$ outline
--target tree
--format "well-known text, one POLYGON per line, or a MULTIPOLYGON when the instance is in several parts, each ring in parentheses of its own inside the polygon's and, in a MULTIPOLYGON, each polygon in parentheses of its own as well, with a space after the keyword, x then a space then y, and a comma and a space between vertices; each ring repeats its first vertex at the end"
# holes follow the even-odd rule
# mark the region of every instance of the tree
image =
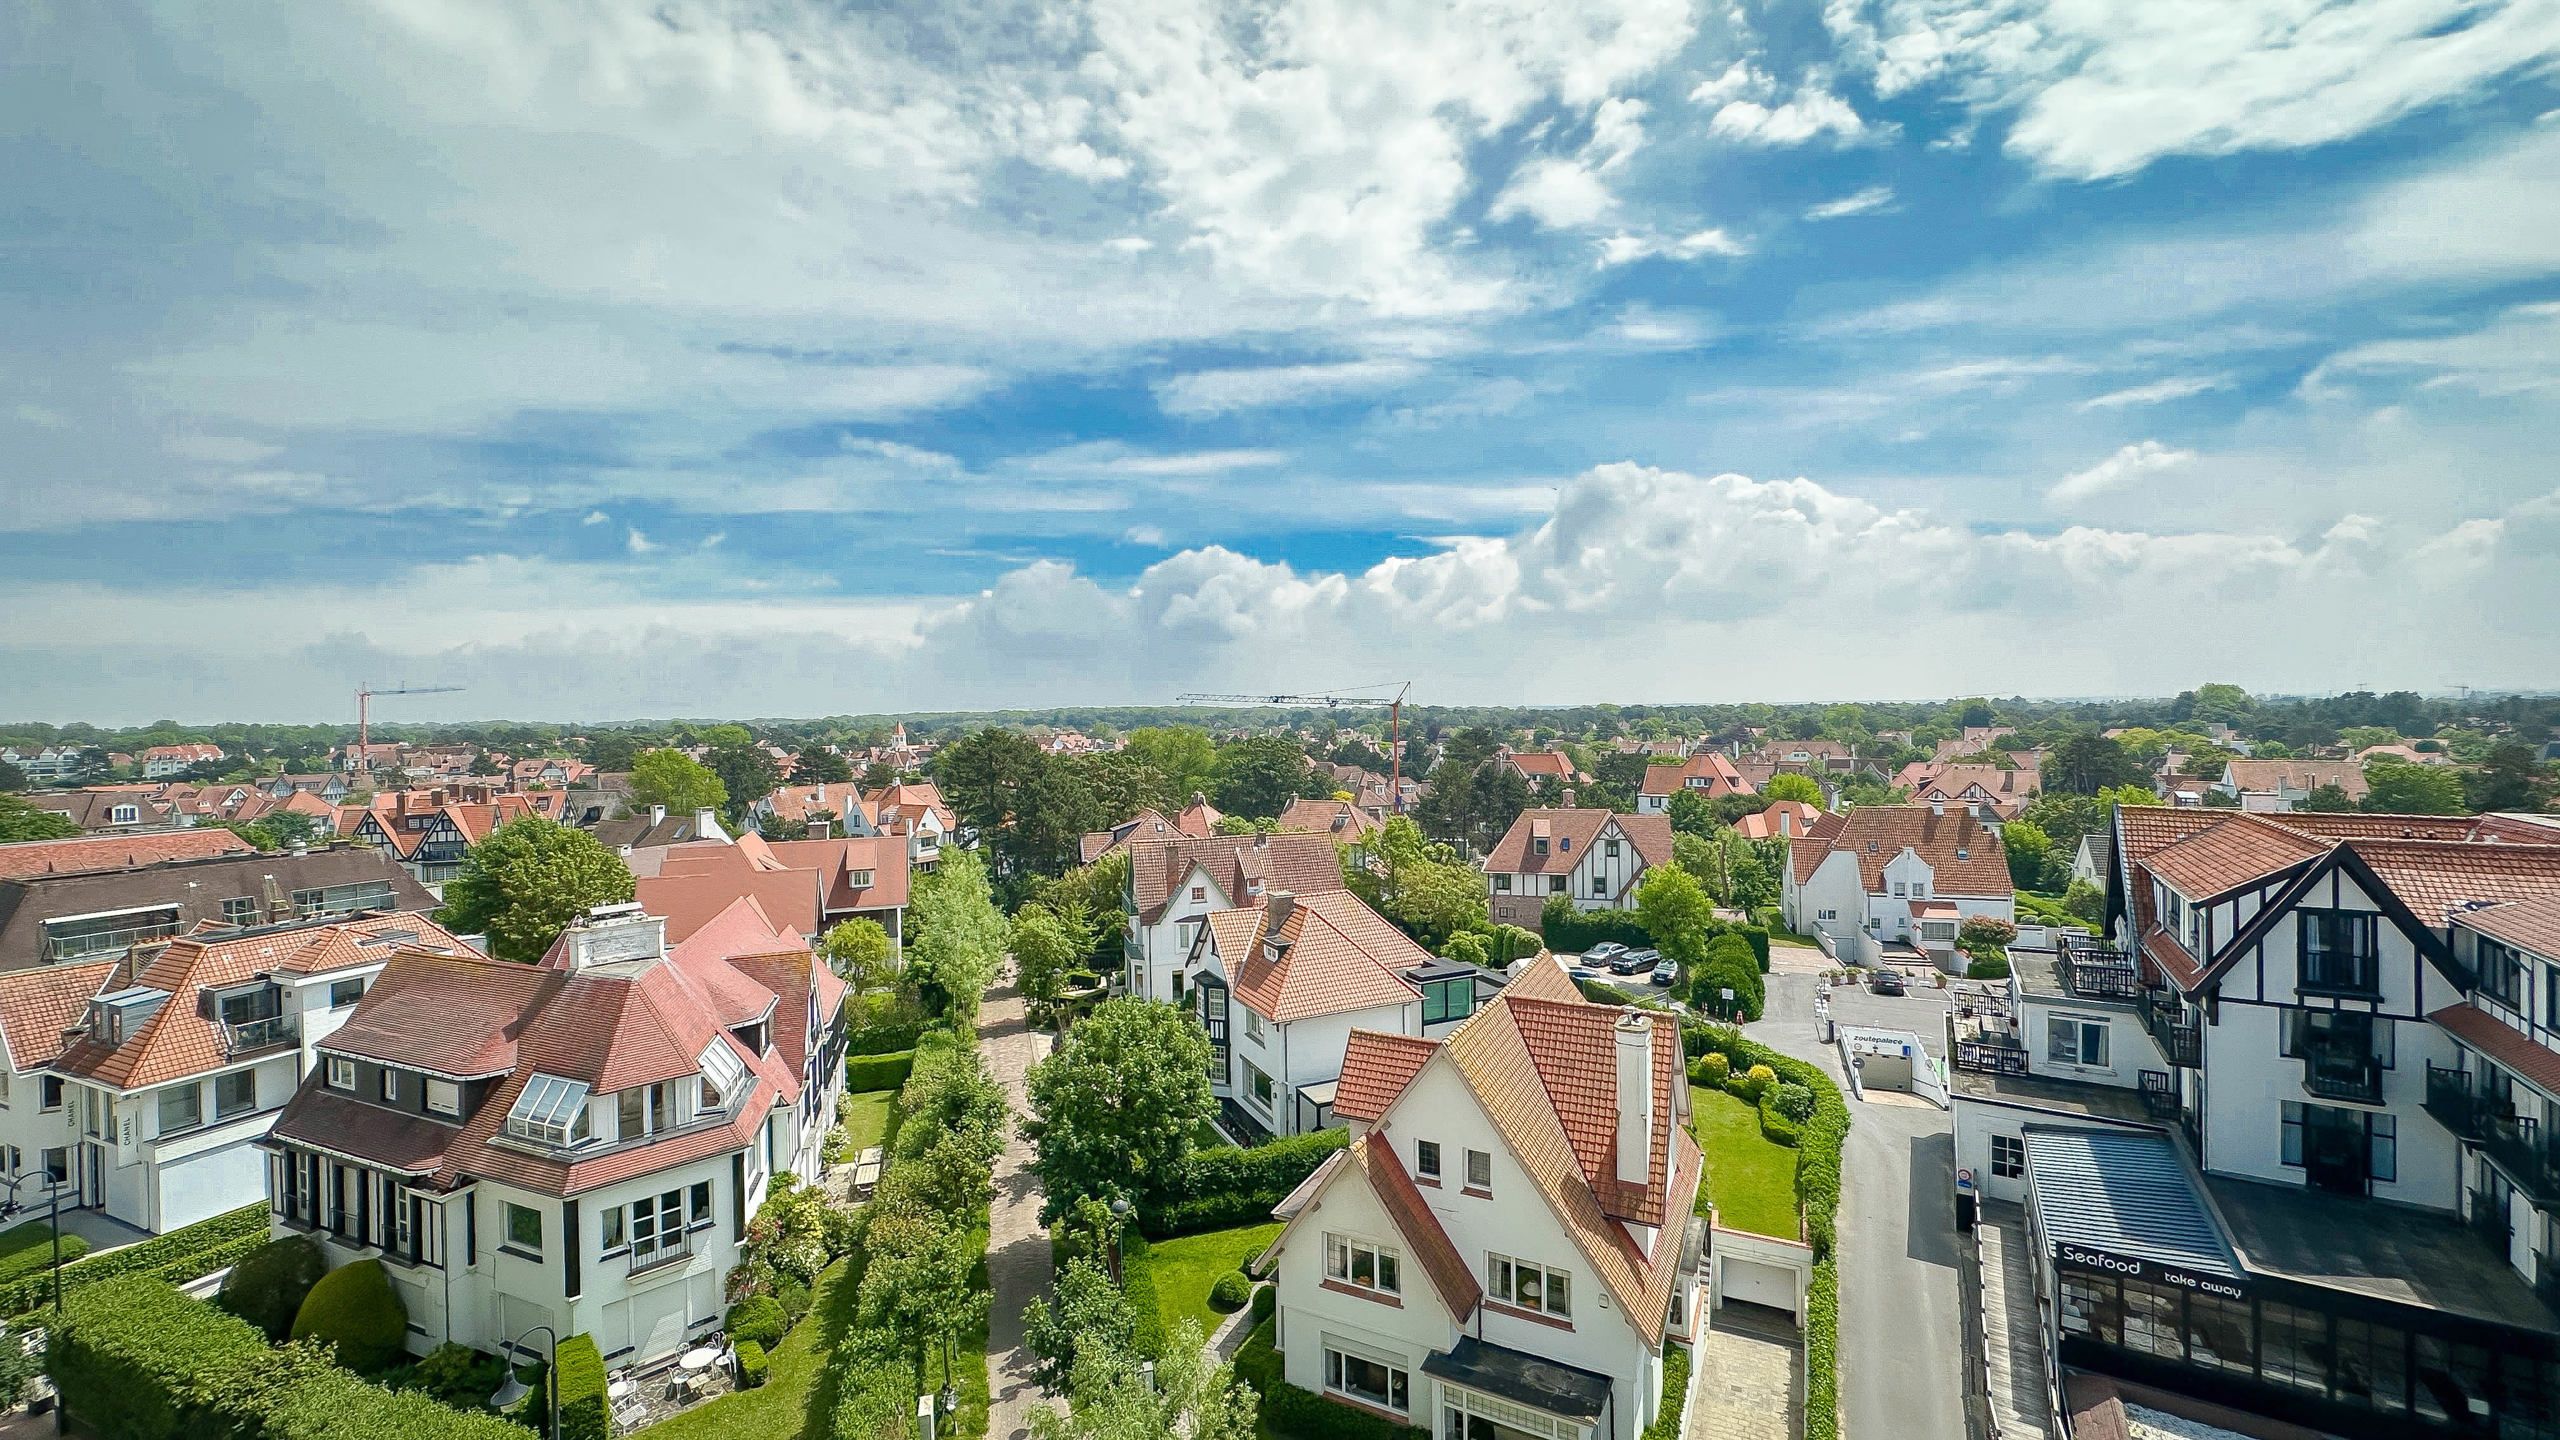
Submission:
POLYGON ((585 753, 585 761, 601 772, 628 772, 633 769, 641 746, 640 737, 628 731, 609 731, 589 737, 585 753))
POLYGON ((1423 945, 1435 948, 1454 932, 1482 927, 1488 915, 1488 892, 1483 873, 1448 846, 1428 842, 1414 819, 1393 815, 1367 845, 1370 866, 1346 865, 1346 881, 1359 891, 1362 881, 1375 882, 1361 897, 1423 945))
POLYGON ((1486 936, 1475 932, 1461 932, 1450 936, 1443 944, 1440 952, 1441 958, 1451 962, 1485 968, 1490 968, 1490 947, 1486 936))
POLYGON ((82 833, 78 825, 60 813, 40 808, 14 795, 0 794, 0 842, 61 839, 77 837, 82 833))
POLYGON ((1048 757, 1038 745, 1017 732, 990 726, 946 747, 937 758, 935 769, 941 790, 960 822, 993 842, 1014 821, 1023 793, 1046 769, 1048 757))
POLYGON ((1025 905, 1012 919, 1009 935, 1019 986, 1027 1001, 1044 1008, 1053 1007, 1063 997, 1070 975, 1091 956, 1095 940, 1087 913, 1072 903, 1064 912, 1037 903, 1025 905))
POLYGON ((1065 1414, 1044 1406, 1032 1411, 1031 1440, 1252 1440, 1258 1434, 1259 1399, 1253 1387, 1238 1379, 1231 1364, 1209 1360, 1200 1324, 1185 1318, 1167 1339, 1166 1352, 1149 1379, 1130 1349, 1098 1342, 1081 1343, 1068 1384, 1070 1405, 1065 1414))
POLYGON ((2118 742, 2090 732, 2072 735, 2058 746, 2044 770, 2046 788, 2068 793, 2093 795, 2109 787, 2146 784, 2149 774, 2118 742))
POLYGON ((13 762, 0 760, 0 793, 23 792, 30 788, 31 782, 25 772, 13 762))
POLYGON ((1304 752, 1289 738, 1277 735, 1252 736, 1219 749, 1212 796, 1220 810, 1250 818, 1275 817, 1291 800, 1311 795, 1312 768, 1304 752))
POLYGON ((2550 802, 2552 786, 2532 747, 2516 741, 2502 741, 2492 745, 2475 769, 2465 772, 2461 778, 2467 807, 2475 812, 2540 810, 2550 802))
POLYGON ((1722 847, 1696 834, 1675 831, 1673 845, 1674 863, 1699 881, 1711 896, 1721 896, 1729 883, 1722 862, 1722 847))
POLYGON ((834 973, 845 980, 855 994, 887 989, 896 984, 895 949, 883 926, 875 920, 858 917, 832 926, 821 938, 816 951, 834 973))
POLYGON ((846 784, 852 781, 852 771, 844 757, 821 743, 812 742, 801 747, 794 757, 793 781, 798 784, 846 784))
POLYGON ((1218 750, 1206 731, 1192 726, 1143 726, 1128 732, 1125 754, 1132 755, 1161 775, 1178 802, 1195 791, 1206 793, 1217 779, 1218 750))
POLYGON ((1707 798, 1683 788, 1674 792, 1668 803, 1668 816, 1674 832, 1706 837, 1729 821, 1721 820, 1714 806, 1707 798))
POLYGON ((2342 786, 2333 782, 2317 786, 2306 796, 2299 808, 2308 812, 2333 813, 2354 811, 2355 803, 2342 786))
POLYGON ((2094 928, 2103 920, 2106 891, 2101 886, 2086 880, 2073 879, 2067 887, 2062 900, 2063 908, 2075 918, 2094 928))
POLYGON ((2364 766, 2368 789, 2363 808, 2371 812, 2411 814, 2466 814, 2462 778, 2452 767, 2411 763, 2377 758, 2364 766))
POLYGON ((2075 851, 2083 836, 2107 829, 2111 823, 2106 802, 2094 796, 2072 795, 2056 791, 2047 791, 2038 795, 2018 817, 2032 823, 2045 835, 2057 851, 2075 851))
POLYGON ((1761 796, 1766 802, 1798 801, 1819 806, 1825 801, 1820 784, 1808 776, 1792 772, 1781 772, 1772 776, 1769 782, 1761 788, 1761 796))
POLYGON ((970 1283, 976 1259, 968 1228, 939 1214, 887 1212, 873 1220, 865 1240, 866 1263, 859 1295, 866 1323, 891 1329, 905 1350, 920 1359, 938 1349, 942 1354, 945 1385, 951 1384, 952 1349, 957 1339, 984 1320, 992 1295, 970 1283))
POLYGON ((993 901, 984 865, 974 852, 946 847, 936 869, 915 878, 911 891, 909 916, 915 928, 907 943, 909 975, 929 1009, 964 1022, 974 1019, 986 990, 1002 966, 1008 927, 993 901))
POLYGON ((500 825, 467 852, 459 873, 448 884, 438 922, 459 934, 485 933, 494 957, 526 963, 537 962, 570 923, 597 906, 630 902, 635 892, 635 880, 620 858, 590 834, 536 815, 527 815, 500 825))
POLYGON ((1128 1193, 1142 1208, 1163 1197, 1191 1148, 1197 1127, 1216 1110, 1208 1078, 1211 1053, 1208 1037, 1185 1010, 1170 1004, 1120 998, 1105 1001, 1071 1030, 1053 1054, 1032 1067, 1027 1078, 1031 1117, 1023 1126, 1045 1187, 1047 1219, 1080 1197, 1128 1193))
POLYGON ((706 763, 726 793, 732 819, 741 816, 780 786, 779 768, 771 755, 758 745, 747 743, 715 746, 710 753, 706 763))
POLYGON ((1099 1346, 1125 1353, 1135 1344, 1135 1317, 1123 1292, 1097 1260, 1088 1254, 1071 1257, 1057 1275, 1052 1298, 1035 1299, 1024 1313, 1024 1345, 1040 1361, 1034 1368, 1034 1376, 1044 1388, 1054 1391, 1066 1387, 1080 1348, 1099 1346))
POLYGON ((2000 833, 2013 885, 2022 890, 2041 890, 2049 888, 2046 881, 2054 860, 2054 846, 2043 830, 2030 821, 2021 818, 2004 824, 2000 833))
POLYGON ((670 815, 689 816, 701 808, 720 809, 728 803, 729 793, 721 779, 711 770, 676 749, 658 748, 639 753, 632 761, 630 791, 634 810, 646 811, 653 806, 663 806, 670 815))
POLYGON ((1646 872, 1637 890, 1637 918, 1665 956, 1679 963, 1684 972, 1692 972, 1704 962, 1713 916, 1713 904, 1695 876, 1676 866, 1656 866, 1646 872))

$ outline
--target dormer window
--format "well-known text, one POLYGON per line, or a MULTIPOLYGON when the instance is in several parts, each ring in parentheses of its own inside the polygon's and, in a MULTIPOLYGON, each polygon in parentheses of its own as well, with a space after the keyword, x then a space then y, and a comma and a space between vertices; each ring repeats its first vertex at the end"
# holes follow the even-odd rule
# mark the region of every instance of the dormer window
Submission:
POLYGON ((850 871, 848 879, 851 889, 866 889, 872 887, 875 881, 875 871, 870 869, 850 871))
POLYGON ((1544 837, 1539 837, 1533 840, 1533 850, 1535 854, 1543 856, 1549 853, 1549 840, 1544 837))
POLYGON ((528 1082, 507 1115, 506 1130, 512 1136, 564 1148, 582 1141, 589 1136, 586 1102, 590 1087, 583 1082, 536 1073, 528 1082))
POLYGON ((744 1064, 727 1044, 716 1038, 702 1053, 698 1062, 702 1072, 701 1109, 717 1110, 725 1107, 731 1100, 743 1094, 747 1077, 744 1064))
POLYGON ((121 804, 111 808, 111 823, 126 824, 138 822, 139 814, 137 806, 129 804, 121 804))

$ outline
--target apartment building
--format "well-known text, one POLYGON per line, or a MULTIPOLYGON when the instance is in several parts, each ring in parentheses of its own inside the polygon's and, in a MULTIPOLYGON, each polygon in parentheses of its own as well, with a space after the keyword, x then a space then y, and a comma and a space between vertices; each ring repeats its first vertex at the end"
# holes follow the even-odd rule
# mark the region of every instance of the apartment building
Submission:
POLYGON ((1590 808, 1524 809, 1492 849, 1485 862, 1492 921, 1540 930, 1543 910, 1550 896, 1565 895, 1577 910, 1633 910, 1638 886, 1647 869, 1672 863, 1672 832, 1667 814, 1625 814, 1590 808))
POLYGON ((1127 993, 1141 999, 1188 1004, 1188 964, 1210 913, 1260 906, 1268 892, 1285 890, 1301 899, 1344 888, 1339 859, 1330 835, 1282 832, 1244 836, 1174 837, 1132 840, 1123 908, 1128 918, 1125 945, 1127 993))

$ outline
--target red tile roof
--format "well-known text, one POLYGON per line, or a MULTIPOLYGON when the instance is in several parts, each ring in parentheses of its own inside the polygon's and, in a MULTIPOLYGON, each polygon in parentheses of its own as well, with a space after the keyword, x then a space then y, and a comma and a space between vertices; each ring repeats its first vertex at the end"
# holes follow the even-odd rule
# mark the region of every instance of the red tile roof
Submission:
POLYGON ((1488 855, 1484 868, 1489 873, 1563 873, 1573 870, 1612 826, 1634 845, 1637 856, 1649 867, 1673 863, 1672 832, 1668 815, 1618 813, 1596 808, 1534 808, 1523 810, 1488 855), (1535 842, 1542 837, 1549 842, 1543 855, 1535 842))
POLYGON ((1079 840, 1079 864, 1090 864, 1112 851, 1124 848, 1134 840, 1171 838, 1182 833, 1174 827, 1174 823, 1152 808, 1144 808, 1129 819, 1107 830, 1084 833, 1079 840))
POLYGON ((1253 1010, 1279 1023, 1417 1001, 1421 994, 1402 972, 1437 962, 1433 956, 1345 889, 1292 898, 1287 917, 1272 935, 1266 922, 1271 910, 1266 906, 1227 912, 1224 926, 1213 916, 1211 927, 1237 999, 1253 1010))
POLYGON ((22 1073, 44 1066, 62 1053, 67 1029, 84 1017, 88 1001, 97 996, 120 962, 103 961, 86 964, 51 966, 0 974, 0 1039, 5 1039, 9 1069, 22 1073))
POLYGON ((2424 924, 2444 926, 2452 912, 2467 901, 2529 900, 2560 888, 2560 846, 2463 841, 2359 839, 2345 842, 2424 924))
POLYGON ((2560 1055, 2491 1015, 2468 1004, 2457 1004, 2432 1013, 2428 1019, 2468 1046, 2552 1096, 2560 1098, 2560 1055))
POLYGON ((1280 830, 1328 834, 1338 841, 1355 842, 1383 828, 1382 822, 1350 803, 1335 799, 1313 799, 1301 798, 1293 801, 1280 812, 1275 823, 1280 830))
POLYGON ((1958 808, 1939 813, 1924 805, 1859 806, 1837 817, 1839 824, 1821 826, 1817 835, 1792 843, 1791 854, 1799 884, 1808 881, 1830 855, 1845 852, 1855 856, 1865 893, 1885 892, 1884 867, 1907 848, 1914 851, 1933 870, 1933 890, 1936 894, 1975 897, 2011 895, 2014 891, 2001 841, 1969 812, 1958 808))
POLYGON ((2528 950, 2549 959, 2560 960, 2560 893, 2527 900, 2511 901, 2459 913, 2454 922, 2522 950, 2528 950))
POLYGON ((203 828, 151 833, 111 834, 0 844, 0 880, 40 875, 137 868, 167 861, 252 852, 255 847, 226 829, 203 828))
POLYGON ((1337 1085, 1334 1111, 1344 1119, 1375 1122, 1441 1045, 1439 1040, 1357 1028, 1350 1033, 1337 1085))
POLYGON ((2332 844, 2304 836, 2270 821, 2243 812, 2225 811, 2225 820, 2154 851, 2141 862, 2146 870, 2192 902, 2205 902, 2253 884, 2327 853, 2332 844))
POLYGON ((1259 903, 1252 881, 1269 890, 1288 890, 1301 897, 1343 888, 1339 857, 1331 836, 1292 832, 1131 842, 1132 883, 1141 923, 1151 924, 1159 919, 1195 864, 1205 868, 1232 905, 1243 906, 1259 903))
POLYGON ((1746 839, 1790 838, 1809 834, 1816 823, 1824 817, 1825 812, 1810 802, 1782 800, 1774 802, 1762 811, 1741 817, 1732 828, 1746 839), (1781 828, 1781 817, 1785 817, 1787 825, 1781 828))
POLYGON ((1695 791, 1708 798, 1751 793, 1753 788, 1727 756, 1720 751, 1702 750, 1679 762, 1647 765, 1639 791, 1640 795, 1667 796, 1694 788, 1688 783, 1694 779, 1706 782, 1695 791))
POLYGON ((1579 772, 1568 755, 1556 750, 1535 750, 1531 751, 1512 751, 1505 757, 1513 768, 1524 777, 1532 780, 1548 778, 1570 781, 1579 778, 1579 772))
POLYGON ((1401 1232, 1453 1316, 1461 1320, 1474 1312, 1482 1293, 1471 1266, 1457 1250, 1398 1157, 1392 1144, 1375 1135, 1362 1137, 1345 1150, 1345 1167, 1363 1176, 1401 1232))
POLYGON ((2370 790, 2360 765, 2352 761, 2234 759, 2227 762, 2226 779, 2242 793, 2274 793, 2280 785, 2292 790, 2307 792, 2329 783, 2340 787, 2350 800, 2361 801, 2370 790))

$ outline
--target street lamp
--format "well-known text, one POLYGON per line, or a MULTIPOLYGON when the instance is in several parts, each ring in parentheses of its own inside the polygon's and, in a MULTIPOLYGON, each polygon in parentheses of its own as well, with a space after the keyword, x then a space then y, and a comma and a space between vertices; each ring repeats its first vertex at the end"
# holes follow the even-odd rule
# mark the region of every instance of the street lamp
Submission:
POLYGON ((545 1324, 528 1328, 501 1350, 507 1361, 505 1379, 489 1400, 493 1408, 504 1413, 523 1401, 530 1391, 516 1373, 514 1356, 532 1334, 539 1332, 546 1336, 544 1383, 549 1424, 545 1432, 556 1440, 558 1429, 558 1387, 556 1357, 558 1338, 555 1331, 545 1324))
POLYGON ((34 1172, 0 1181, 0 1186, 5 1186, 8 1198, 5 1204, 0 1204, 0 1221, 12 1218, 31 1207, 20 1201, 18 1193, 21 1186, 42 1176, 46 1183, 49 1221, 51 1226, 52 1259, 51 1263, 53 1307, 58 1313, 62 1305, 61 1276, 61 1234, 59 1224, 59 1193, 62 1186, 49 1172, 34 1172))
POLYGON ((1114 1220, 1111 1236, 1111 1274, 1115 1286, 1122 1284, 1122 1267, 1121 1248, 1122 1236, 1132 1212, 1132 1204, 1125 1195, 1115 1195, 1108 1205, 1114 1220))

